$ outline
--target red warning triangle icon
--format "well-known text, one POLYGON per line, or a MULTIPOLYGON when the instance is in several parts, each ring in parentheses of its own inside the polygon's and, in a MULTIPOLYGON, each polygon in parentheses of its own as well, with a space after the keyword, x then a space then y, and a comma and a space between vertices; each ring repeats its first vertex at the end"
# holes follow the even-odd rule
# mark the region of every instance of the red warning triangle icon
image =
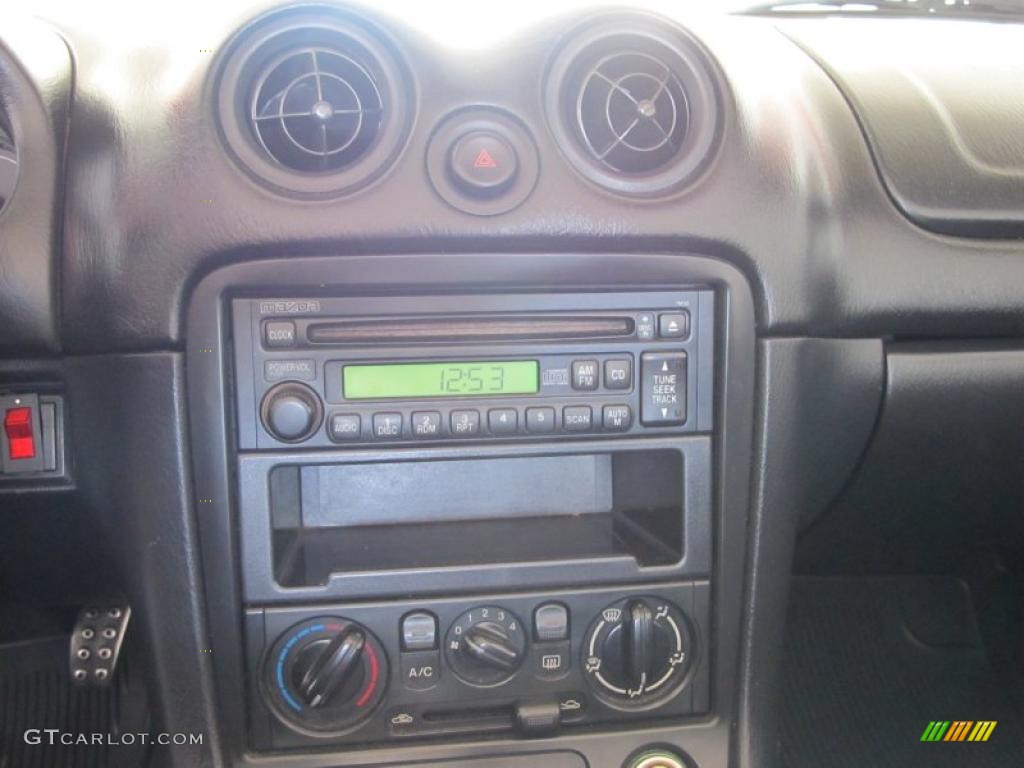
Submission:
POLYGON ((496 168, 497 164, 489 152, 485 148, 480 150, 474 162, 474 168, 496 168))

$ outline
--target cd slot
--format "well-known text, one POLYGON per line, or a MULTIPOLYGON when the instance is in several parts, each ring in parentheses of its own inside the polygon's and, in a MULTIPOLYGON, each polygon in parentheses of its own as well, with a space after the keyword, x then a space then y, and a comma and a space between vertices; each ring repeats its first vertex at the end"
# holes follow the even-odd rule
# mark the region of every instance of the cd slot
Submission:
POLYGON ((473 316, 436 318, 385 318, 331 321, 310 323, 306 330, 307 341, 312 344, 331 345, 398 343, 406 342, 515 341, 610 339, 633 337, 635 330, 635 320, 628 316, 531 316, 473 316))

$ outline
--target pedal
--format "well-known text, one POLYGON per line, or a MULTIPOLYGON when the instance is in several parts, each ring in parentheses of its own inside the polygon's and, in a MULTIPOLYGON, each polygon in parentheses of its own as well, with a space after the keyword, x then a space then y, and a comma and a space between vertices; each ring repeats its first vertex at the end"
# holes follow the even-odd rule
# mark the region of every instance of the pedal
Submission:
POLYGON ((79 686, 106 687, 113 680, 130 615, 130 608, 127 603, 108 600, 102 600, 88 604, 80 610, 70 640, 70 673, 72 681, 79 686))

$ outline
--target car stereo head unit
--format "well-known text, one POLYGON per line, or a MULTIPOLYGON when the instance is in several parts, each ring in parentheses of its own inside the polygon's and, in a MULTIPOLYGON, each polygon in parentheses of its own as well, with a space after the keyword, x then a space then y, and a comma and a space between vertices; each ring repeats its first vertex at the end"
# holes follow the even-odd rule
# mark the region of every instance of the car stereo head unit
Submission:
POLYGON ((365 299, 234 299, 233 312, 241 449, 403 444, 474 440, 542 440, 707 431, 711 429, 714 294, 709 288, 635 293, 462 295, 365 299))

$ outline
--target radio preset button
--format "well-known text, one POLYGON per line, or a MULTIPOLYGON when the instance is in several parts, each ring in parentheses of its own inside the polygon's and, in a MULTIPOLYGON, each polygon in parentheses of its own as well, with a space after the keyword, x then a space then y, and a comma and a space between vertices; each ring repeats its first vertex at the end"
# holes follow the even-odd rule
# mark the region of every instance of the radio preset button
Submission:
POLYGON ((533 407, 526 410, 526 428, 528 432, 537 433, 549 433, 554 431, 555 427, 555 409, 551 407, 533 407))
POLYGON ((604 366, 604 371, 605 387, 610 390, 628 390, 632 384, 632 360, 628 359, 610 359, 605 361, 604 366))
POLYGON ((424 438, 438 437, 440 431, 441 417, 440 412, 434 411, 412 412, 411 421, 413 437, 424 438))
POLYGON ((681 425, 686 421, 686 379, 687 359, 686 352, 676 352, 654 353, 650 352, 642 354, 641 389, 641 420, 644 425, 656 426, 681 425))
POLYGON ((291 347, 295 345, 296 337, 296 330, 295 323, 290 321, 273 321, 265 323, 264 330, 266 346, 273 348, 291 347))
POLYGON ((592 410, 590 406, 566 406, 563 410, 563 426, 565 430, 577 432, 590 430, 592 427, 592 410))
POLYGON ((331 415, 328 426, 329 437, 336 442, 356 440, 360 438, 361 434, 361 418, 359 414, 336 413, 331 415))
POLYGON ((373 434, 375 438, 383 439, 400 437, 402 432, 403 415, 398 412, 373 413, 372 422, 373 434))
POLYGON ((476 410, 453 410, 450 415, 450 428, 451 432, 454 436, 463 437, 477 435, 480 431, 480 413, 476 410))
POLYGON ((628 431, 632 424, 632 413, 631 408, 627 405, 606 405, 603 407, 602 420, 603 428, 608 431, 628 431))
POLYGON ((589 391, 596 390, 599 385, 599 366, 597 360, 576 360, 572 362, 571 370, 572 376, 572 388, 576 390, 589 391))
POLYGON ((659 316, 659 336, 662 338, 685 338, 689 333, 689 314, 686 312, 674 312, 672 313, 664 313, 659 316))
POLYGON ((518 418, 517 411, 512 408, 502 408, 488 410, 488 427, 491 434, 500 435, 514 434, 518 428, 518 418))

